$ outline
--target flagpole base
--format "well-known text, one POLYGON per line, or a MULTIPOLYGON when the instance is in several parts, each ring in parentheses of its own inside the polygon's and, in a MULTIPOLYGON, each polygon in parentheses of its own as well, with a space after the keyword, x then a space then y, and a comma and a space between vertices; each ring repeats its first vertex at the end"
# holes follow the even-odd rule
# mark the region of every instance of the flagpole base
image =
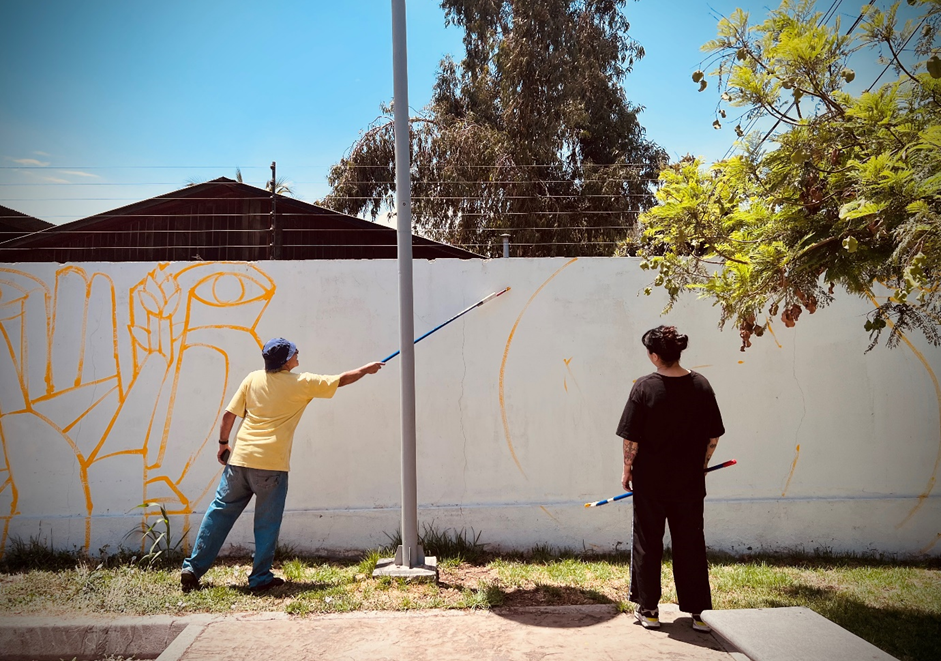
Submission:
POLYGON ((379 560, 372 574, 373 578, 385 576, 396 578, 402 578, 408 581, 425 582, 438 582, 438 571, 436 557, 432 556, 425 556, 423 565, 411 567, 405 564, 396 564, 395 558, 384 558, 379 560))

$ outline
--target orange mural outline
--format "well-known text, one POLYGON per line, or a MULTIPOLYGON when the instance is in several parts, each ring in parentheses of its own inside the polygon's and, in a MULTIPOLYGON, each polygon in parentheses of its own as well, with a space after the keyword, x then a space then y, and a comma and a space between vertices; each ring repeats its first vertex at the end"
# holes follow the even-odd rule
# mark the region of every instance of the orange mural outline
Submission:
POLYGON ((0 493, 10 489, 10 512, 1 515, 0 556, 5 548, 12 519, 16 516, 24 494, 16 489, 16 469, 12 466, 2 423, 4 416, 14 413, 29 414, 62 437, 75 457, 85 503, 84 550, 90 547, 95 498, 88 472, 94 463, 119 456, 142 456, 141 502, 175 501, 179 506, 168 508, 169 514, 191 516, 194 505, 214 489, 220 472, 215 470, 204 485, 200 479, 185 488, 198 494, 195 500, 184 493, 181 486, 205 451, 224 406, 232 375, 231 360, 224 344, 186 341, 191 330, 216 329, 247 334, 260 349, 263 343, 256 330, 277 290, 274 281, 256 266, 239 262, 200 262, 174 271, 170 263, 158 264, 128 290, 128 333, 131 375, 121 368, 117 294, 113 279, 107 273, 91 273, 76 265, 64 265, 56 271, 53 290, 36 276, 0 267, 0 272, 30 279, 38 288, 0 278, 0 283, 17 293, 0 304, 1 316, 20 327, 19 347, 14 347, 8 329, 0 323, 0 333, 17 373, 13 393, 22 392, 25 409, 0 412, 0 444, 5 456, 0 471, 8 474, 0 485, 0 493), (171 423, 176 405, 185 400, 181 391, 185 351, 196 346, 216 351, 223 359, 218 368, 222 385, 213 425, 199 445, 193 449, 185 439, 170 439, 171 423), (27 302, 42 291, 45 314, 45 392, 34 397, 29 393, 27 302), (56 398, 90 386, 93 402, 69 414, 70 420, 56 420, 34 409, 34 403, 54 402, 56 398), (67 346, 78 352, 68 357, 67 387, 55 388, 52 348, 57 327, 70 335, 67 346), (96 278, 102 278, 106 291, 94 290, 95 300, 111 304, 110 329, 95 329, 94 344, 90 344, 88 319, 96 278), (70 433, 94 411, 105 428, 86 457, 70 433), (87 361, 109 343, 114 351, 114 374, 84 382, 87 361), (135 416, 124 408, 134 387, 146 388, 145 399, 135 396, 136 408, 143 402, 154 401, 145 426, 132 427, 134 436, 129 440, 126 427, 135 416), (185 444, 179 476, 162 474, 171 441, 185 444), (65 284, 75 276, 81 279, 84 301, 64 308, 65 284), (250 320, 236 313, 236 319, 212 324, 212 310, 249 305, 250 320), (171 495, 148 499, 147 489, 159 484, 168 486, 171 495), (180 277, 196 268, 211 271, 205 275, 195 270, 196 278, 180 282, 180 277), (226 278, 235 278, 235 285, 221 289, 217 285, 226 278), (146 460, 151 448, 157 450, 154 463, 146 460), (105 452, 110 440, 118 446, 105 452), (148 360, 157 361, 144 373, 148 360), (199 318, 194 304, 210 309, 199 310, 199 318), (208 296, 199 288, 209 286, 208 296), (185 298, 185 311, 179 308, 185 298))
MULTIPOLYGON (((166 484, 177 497, 178 501, 183 505, 183 509, 179 511, 168 511, 168 513, 177 514, 187 513, 191 510, 189 501, 179 489, 177 484, 172 481, 168 476, 159 476, 145 481, 145 486, 160 483, 166 484)), ((147 498, 148 502, 155 502, 166 503, 173 502, 166 498, 147 498)))
POLYGON ((941 533, 937 533, 936 537, 926 545, 916 552, 916 555, 924 555, 928 553, 941 539, 941 533))
MULTIPOLYGON (((2 537, 0 537, 0 555, 5 550, 10 520, 15 516, 17 510, 18 500, 18 491, 16 487, 12 470, 7 462, 7 466, 4 470, 8 473, 7 479, 0 488, 0 492, 4 491, 9 483, 11 494, 11 503, 9 513, 0 517, 4 522, 2 533, 2 537)), ((4 458, 6 462, 8 457, 7 446, 2 424, 0 424, 0 445, 3 449, 4 454, 4 458)))
POLYGON ((117 311, 117 301, 114 282, 109 275, 102 273, 94 273, 89 282, 89 298, 96 277, 99 277, 107 281, 110 294, 111 311, 112 333, 113 355, 115 362, 115 366, 119 398, 119 402, 123 402, 124 398, 123 382, 122 380, 118 330, 117 311))
MULTIPOLYGON (((29 279, 36 283, 43 291, 44 302, 44 306, 46 313, 45 323, 46 331, 46 342, 47 362, 44 376, 45 380, 47 394, 54 391, 54 386, 52 374, 51 356, 52 352, 52 333, 50 324, 53 312, 52 305, 52 296, 48 285, 35 276, 18 270, 0 267, 0 273, 8 273, 29 279)), ((20 290, 25 296, 29 295, 30 291, 25 289, 13 282, 4 280, 2 282, 20 290)))
POLYGON ((793 476, 795 472, 799 457, 800 451, 800 444, 797 444, 796 447, 795 454, 784 488, 781 495, 785 497, 793 476))
POLYGON ((579 258, 573 258, 555 272, 537 288, 524 306, 516 320, 509 334, 502 359, 499 375, 499 399, 504 430, 508 448, 513 459, 522 475, 528 480, 528 477, 523 469, 514 449, 510 433, 505 401, 505 369, 511 344, 519 323, 529 306, 546 285, 567 267, 576 262, 579 258))
MULTIPOLYGON (((207 436, 195 451, 190 456, 183 468, 178 479, 182 482, 196 458, 205 448, 210 438, 207 436)), ((200 343, 188 345, 184 348, 197 347, 202 347, 218 351, 222 355, 225 360, 225 378, 224 380, 227 384, 230 371, 230 364, 228 356, 225 352, 214 346, 200 343)), ((216 411, 215 420, 218 420, 221 413, 225 406, 226 394, 224 391, 220 398, 219 405, 216 411)), ((165 443, 169 434, 169 427, 168 425, 163 442, 165 443)), ((161 461, 165 447, 162 446, 160 451, 161 461)), ((181 359, 183 352, 185 349, 181 353, 181 359)))
POLYGON ((775 342, 778 348, 784 348, 778 340, 773 330, 770 318, 766 318, 766 326, 768 331, 771 335, 775 342))
MULTIPOLYGON (((18 362, 14 353, 12 343, 2 323, 0 323, 0 334, 4 338, 4 343, 10 353, 12 363, 16 372, 18 384, 23 395, 25 410, 29 410, 29 396, 27 390, 27 386, 21 369, 17 364, 18 362)), ((11 414, 16 411, 4 411, 0 408, 0 414, 11 414)))
MULTIPOLYGON (((918 502, 901 522, 895 526, 897 530, 903 527, 925 503, 933 490, 941 462, 941 384, 928 362, 922 354, 903 333, 899 331, 899 337, 909 348, 918 360, 923 364, 934 387, 939 409, 939 451, 929 480, 924 490, 917 498, 918 502)), ((870 289, 866 294, 874 306, 879 307, 879 303, 870 289)), ((894 322, 886 320, 890 328, 895 328, 894 322)))
POLYGON ((134 455, 143 455, 144 453, 143 449, 129 449, 127 450, 121 450, 96 458, 93 463, 117 456, 134 455))
MULTIPOLYGON (((67 433, 77 424, 90 413, 92 410, 112 393, 118 390, 118 386, 115 385, 107 391, 93 403, 89 407, 67 426, 63 428, 63 431, 67 433)), ((113 379, 116 377, 110 377, 101 382, 113 379)), ((95 382, 95 384, 102 383, 100 382, 95 382)))
POLYGON ((89 548, 91 535, 91 516, 94 506, 87 474, 87 469, 90 462, 87 462, 76 444, 63 429, 48 417, 37 411, 31 409, 30 413, 46 423, 50 428, 60 433, 74 453, 76 457, 80 472, 79 476, 84 494, 87 514, 85 518, 85 535, 84 546, 86 550, 89 548))
POLYGON ((559 525, 561 526, 562 525, 560 521, 544 506, 540 505, 540 509, 559 525))
MULTIPOLYGON (((77 373, 73 383, 76 388, 81 384, 81 380, 84 362, 85 342, 87 327, 87 318, 88 306, 90 295, 90 283, 84 270, 76 266, 69 265, 61 268, 56 272, 56 277, 54 289, 54 300, 58 303, 60 299, 59 294, 59 290, 60 278, 64 279, 66 276, 74 273, 81 277, 84 284, 85 292, 83 303, 83 309, 81 317, 81 334, 82 342, 79 348, 79 358, 77 362, 77 373)), ((52 327, 51 331, 54 340, 58 313, 58 306, 53 307, 52 327)))
POLYGON ((117 375, 113 375, 85 383, 72 386, 48 395, 48 394, 32 400, 32 403, 39 403, 51 400, 61 395, 73 392, 80 389, 88 386, 99 385, 103 384, 108 381, 117 378, 117 375))

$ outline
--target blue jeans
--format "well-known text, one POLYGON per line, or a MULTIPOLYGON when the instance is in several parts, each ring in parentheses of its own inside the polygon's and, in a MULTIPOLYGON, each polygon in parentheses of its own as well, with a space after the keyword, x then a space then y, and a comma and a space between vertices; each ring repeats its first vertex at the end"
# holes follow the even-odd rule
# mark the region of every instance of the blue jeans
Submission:
POLYGON ((288 472, 282 471, 264 470, 228 465, 224 469, 215 497, 203 519, 190 557, 183 561, 183 570, 193 573, 198 579, 207 572, 216 558, 230 530, 253 496, 255 496, 254 531, 255 547, 253 570, 248 579, 249 587, 256 588, 269 583, 274 577, 271 570, 280 529, 288 487, 288 472))

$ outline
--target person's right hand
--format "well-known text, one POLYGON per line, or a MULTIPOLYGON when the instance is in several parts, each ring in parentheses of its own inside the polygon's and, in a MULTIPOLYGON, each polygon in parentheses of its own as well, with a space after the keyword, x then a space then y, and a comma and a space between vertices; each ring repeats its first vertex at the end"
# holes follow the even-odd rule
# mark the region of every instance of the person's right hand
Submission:
POLYGON ((363 370, 368 374, 373 374, 379 371, 386 363, 376 361, 363 366, 363 370))
POLYGON ((221 465, 226 466, 228 457, 223 458, 224 453, 230 450, 228 443, 224 445, 219 445, 219 448, 217 452, 217 460, 221 465))
POLYGON ((632 480, 632 469, 625 467, 622 476, 622 486, 627 492, 632 490, 631 484, 632 480))

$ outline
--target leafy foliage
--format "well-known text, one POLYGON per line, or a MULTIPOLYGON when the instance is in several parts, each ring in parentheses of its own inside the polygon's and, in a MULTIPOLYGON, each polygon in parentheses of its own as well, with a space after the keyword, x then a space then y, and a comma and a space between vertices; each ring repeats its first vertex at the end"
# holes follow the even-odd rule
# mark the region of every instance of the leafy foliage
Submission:
MULTIPOLYGON (((448 56, 441 62, 430 104, 410 120, 412 207, 414 224, 431 238, 461 245, 486 255, 500 254, 503 232, 511 232, 517 255, 610 255, 613 244, 630 234, 639 212, 653 205, 650 183, 665 160, 664 151, 646 139, 636 116, 642 109, 627 101, 621 82, 644 52, 642 47, 627 36, 629 25, 622 10, 626 0, 546 0, 537 3, 506 0, 443 0, 447 22, 464 28, 465 58, 458 64, 448 56)), ((390 106, 382 106, 382 114, 329 172, 330 194, 320 204, 350 214, 369 213, 374 219, 385 209, 392 210, 395 187, 393 126, 390 106)))
POLYGON ((874 346, 887 325, 891 327, 888 346, 896 345, 901 331, 917 328, 934 344, 941 344, 941 301, 937 286, 941 269, 941 77, 936 64, 941 16, 941 0, 909 0, 922 10, 918 21, 900 22, 897 2, 885 11, 866 4, 859 21, 843 35, 839 20, 829 28, 810 0, 786 0, 761 23, 752 26, 748 13, 738 10, 718 23, 718 38, 702 47, 712 55, 723 103, 743 110, 743 119, 775 121, 775 127, 764 136, 753 132, 740 143, 741 153, 708 167, 689 157, 662 170, 656 206, 641 217, 645 227, 642 267, 656 271, 654 285, 666 288, 670 308, 684 290, 696 290, 719 305, 721 326, 732 320, 740 331, 743 351, 766 330, 772 316, 793 327, 804 310, 811 314, 832 301, 836 286, 872 300, 875 306, 865 324, 874 346), (856 77, 848 62, 854 51, 886 53, 896 79, 855 96, 846 88, 856 77), (894 293, 880 306, 871 290, 878 281, 894 293), (902 56, 914 38, 913 58, 902 56))

